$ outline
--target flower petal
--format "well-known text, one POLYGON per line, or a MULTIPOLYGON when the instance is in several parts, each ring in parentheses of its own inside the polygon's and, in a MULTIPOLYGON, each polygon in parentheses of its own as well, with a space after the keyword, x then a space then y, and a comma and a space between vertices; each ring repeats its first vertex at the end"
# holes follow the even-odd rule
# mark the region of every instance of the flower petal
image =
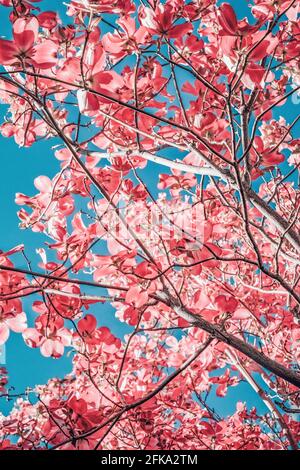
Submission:
POLYGON ((14 22, 13 29, 13 33, 15 42, 18 49, 24 52, 28 51, 33 45, 37 39, 38 35, 38 31, 39 25, 37 18, 33 17, 31 18, 19 18, 14 22))
POLYGON ((0 63, 6 65, 11 63, 15 61, 15 58, 18 52, 16 47, 14 43, 11 41, 0 39, 0 63))
POLYGON ((14 317, 7 320, 6 322, 11 330, 17 333, 21 333, 25 331, 27 327, 27 318, 25 313, 23 312, 21 313, 20 313, 14 317))
POLYGON ((7 325, 5 323, 1 322, 0 325, 0 345, 3 345, 7 340, 9 336, 9 329, 7 325))

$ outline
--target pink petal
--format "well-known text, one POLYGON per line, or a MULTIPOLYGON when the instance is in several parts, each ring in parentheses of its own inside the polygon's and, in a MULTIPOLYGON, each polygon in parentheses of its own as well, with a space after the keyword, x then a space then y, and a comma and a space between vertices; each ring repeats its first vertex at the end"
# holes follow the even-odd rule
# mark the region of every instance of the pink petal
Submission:
POLYGON ((234 297, 229 294, 227 295, 220 295, 216 297, 215 302, 216 306, 218 307, 220 311, 224 313, 225 312, 233 313, 237 308, 238 304, 238 302, 234 297))
POLYGON ((92 71, 93 75, 104 69, 106 62, 106 55, 101 44, 98 44, 93 48, 91 56, 92 60, 92 71))
POLYGON ((7 325, 5 323, 1 322, 0 325, 0 345, 2 345, 6 342, 9 337, 9 329, 7 325))
POLYGON ((126 303, 135 305, 138 308, 145 304, 148 300, 148 296, 146 292, 141 290, 138 286, 132 286, 128 291, 125 298, 126 302, 126 303))
POLYGON ((37 18, 33 17, 31 18, 19 18, 14 22, 13 29, 13 33, 16 45, 18 49, 24 52, 28 51, 33 45, 37 41, 39 25, 37 18))
POLYGON ((56 64, 57 60, 57 53, 58 47, 53 41, 49 40, 45 40, 44 42, 34 47, 33 60, 34 65, 38 68, 43 69, 48 69, 52 67, 56 64))
POLYGON ((115 342, 115 338, 111 333, 108 327, 102 327, 97 330, 100 343, 101 342, 103 342, 109 345, 109 344, 113 344, 115 342))
POLYGON ((124 85, 124 81, 123 79, 119 74, 112 70, 108 71, 103 71, 99 72, 93 76, 93 88, 97 91, 107 90, 111 92, 115 91, 119 89, 124 85))
POLYGON ((27 327, 27 318, 25 313, 23 312, 12 318, 11 318, 5 322, 9 325, 9 326, 11 330, 17 333, 21 333, 25 331, 27 327))
POLYGON ((249 64, 242 78, 242 81, 245 86, 250 89, 254 89, 256 85, 262 87, 264 83, 265 69, 261 66, 257 64, 249 64))
POLYGON ((22 334, 24 340, 26 344, 30 347, 35 348, 39 346, 42 340, 42 337, 40 333, 34 328, 27 328, 22 334))
POLYGON ((62 356, 64 352, 64 346, 60 341, 56 340, 54 341, 52 341, 52 355, 54 358, 58 358, 62 356))
POLYGON ((250 56, 252 60, 261 60, 269 54, 268 49, 267 51, 269 44, 270 44, 268 40, 264 40, 256 47, 250 56))
POLYGON ((103 36, 102 43, 105 50, 105 51, 117 54, 123 50, 126 44, 126 39, 121 38, 111 33, 108 33, 103 36))
POLYGON ((237 33, 238 25, 236 16, 234 11, 231 5, 226 3, 224 3, 220 6, 219 11, 219 20, 220 24, 225 31, 230 35, 236 35, 237 33))
POLYGON ((193 302, 194 300, 194 306, 200 309, 205 309, 210 304, 210 300, 209 298, 203 290, 202 291, 198 290, 195 294, 194 297, 193 302))
POLYGON ((52 183, 50 179, 46 176, 43 176, 43 175, 34 179, 34 184, 37 189, 40 190, 41 193, 47 193, 51 192, 52 187, 52 183))
POLYGON ((96 319, 93 315, 88 314, 78 322, 78 329, 81 334, 89 334, 93 333, 96 328, 97 324, 97 320, 96 319))
POLYGON ((238 308, 233 314, 233 318, 236 319, 241 320, 248 319, 251 315, 251 313, 245 308, 238 308))
POLYGON ((94 112, 98 110, 99 108, 99 102, 97 96, 91 93, 84 90, 78 90, 77 95, 79 109, 81 113, 88 112, 94 112))
POLYGON ((229 57, 231 57, 232 56, 236 49, 236 44, 237 38, 234 36, 221 36, 220 41, 220 46, 223 53, 225 55, 229 57))
POLYGON ((57 14, 56 12, 50 11, 46 11, 38 15, 38 19, 40 26, 47 29, 51 29, 55 27, 56 26, 58 21, 57 14))
POLYGON ((81 214, 79 213, 77 213, 74 217, 72 221, 72 226, 74 229, 80 233, 86 231, 86 227, 83 222, 82 219, 81 214))
POLYGON ((173 27, 171 29, 168 33, 168 37, 172 38, 183 37, 184 35, 189 33, 193 31, 193 27, 191 23, 183 23, 185 24, 180 24, 173 27))
POLYGON ((69 330, 65 328, 63 328, 59 330, 59 335, 60 341, 63 346, 71 346, 72 336, 69 330))
POLYGON ((129 16, 121 18, 120 18, 117 22, 127 34, 129 38, 130 37, 134 35, 136 28, 135 22, 135 19, 129 16))
POLYGON ((19 245, 15 247, 4 253, 2 253, 2 256, 8 256, 14 254, 23 250, 24 248, 24 244, 20 244, 22 245, 19 245))
POLYGON ((46 357, 48 357, 52 356, 54 349, 54 341, 49 339, 46 339, 41 346, 40 351, 41 349, 41 354, 46 357))
POLYGON ((0 63, 6 65, 15 62, 15 58, 18 52, 18 51, 14 43, 11 41, 0 39, 0 63))
POLYGON ((219 397, 225 397, 227 392, 227 384, 225 383, 220 385, 219 385, 216 390, 216 395, 219 397))

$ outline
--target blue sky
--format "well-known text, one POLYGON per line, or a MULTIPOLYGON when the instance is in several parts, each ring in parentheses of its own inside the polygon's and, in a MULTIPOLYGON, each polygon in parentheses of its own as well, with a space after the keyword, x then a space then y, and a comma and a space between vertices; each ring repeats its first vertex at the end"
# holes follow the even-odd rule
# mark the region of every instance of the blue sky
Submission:
MULTIPOLYGON (((59 168, 59 163, 54 157, 51 147, 56 141, 46 141, 37 143, 30 148, 18 148, 13 139, 5 139, 0 135, 1 180, 0 191, 0 210, 2 222, 0 232, 0 248, 4 251, 21 243, 25 244, 27 254, 35 266, 39 259, 35 252, 36 248, 43 246, 45 240, 45 236, 26 230, 20 230, 18 226, 19 220, 16 213, 19 208, 14 201, 16 191, 30 195, 35 194, 36 190, 33 184, 34 178, 40 175, 54 176, 59 168)), ((17 392, 22 392, 26 387, 45 382, 49 378, 55 376, 62 376, 71 370, 71 358, 65 356, 58 360, 44 358, 38 350, 29 348, 25 346, 21 335, 12 334, 6 346, 6 365, 9 371, 10 385, 14 386, 17 392)), ((247 401, 249 406, 256 405, 262 412, 266 410, 248 384, 243 383, 238 387, 230 389, 226 398, 220 399, 215 398, 212 402, 216 407, 219 414, 225 415, 234 411, 236 400, 247 401)), ((43 10, 51 9, 59 12, 63 18, 63 13, 65 9, 61 0, 46 0, 39 3, 43 10)), ((8 9, 0 7, 0 35, 10 36, 10 25, 7 19, 8 9)), ((101 324, 118 324, 113 319, 113 309, 109 306, 101 306, 101 324)), ((239 18, 245 17, 248 2, 235 0, 231 2, 236 8, 239 18)), ((145 179, 149 183, 152 190, 156 192, 156 188, 153 184, 153 173, 157 174, 158 170, 154 165, 149 165, 145 179)), ((7 413, 13 404, 0 399, 0 411, 7 413)), ((24 310, 34 319, 34 315, 30 312, 32 299, 24 300, 24 310)), ((119 325, 115 330, 116 334, 123 335, 127 329, 125 325, 119 325)), ((1 121, 6 108, 1 104, 0 109, 1 121)), ((288 112, 291 116, 295 113, 292 105, 288 112)), ((23 262, 19 266, 25 266, 23 262)))

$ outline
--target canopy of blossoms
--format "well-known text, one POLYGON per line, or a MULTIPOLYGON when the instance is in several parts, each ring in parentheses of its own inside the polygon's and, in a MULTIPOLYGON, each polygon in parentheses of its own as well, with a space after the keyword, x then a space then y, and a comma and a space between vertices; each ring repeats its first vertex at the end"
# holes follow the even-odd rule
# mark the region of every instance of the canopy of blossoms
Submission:
MULTIPOLYGON (((0 252, 0 345, 8 342, 11 331, 21 334, 26 345, 46 357, 59 358, 68 351, 72 359, 71 372, 62 379, 53 378, 16 396, 10 415, 0 415, 0 448, 28 450, 57 449, 121 449, 270 450, 297 449, 299 445, 300 379, 300 257, 298 172, 300 163, 299 116, 296 109, 300 99, 300 0, 250 0, 247 18, 241 19, 230 4, 208 0, 142 0, 70 0, 65 6, 68 22, 64 22, 56 11, 45 11, 40 0, 0 0, 0 21, 10 24, 11 36, 0 39, 0 97, 5 116, 0 128, 2 136, 14 139, 17 146, 28 147, 47 139, 57 162, 57 173, 51 180, 46 174, 35 178, 35 194, 15 194, 21 228, 44 234, 44 245, 36 247, 40 256, 40 265, 33 267, 24 244, 0 252), (238 387, 243 380, 255 392, 265 411, 261 414, 241 396, 231 416, 210 406, 211 396, 225 397, 232 387, 238 387), (116 319, 110 328, 103 325, 107 302, 113 307, 116 319), (117 323, 127 323, 129 333, 122 338, 118 333, 117 323)), ((14 396, 8 381, 9 371, 0 367, 0 401, 14 396)))

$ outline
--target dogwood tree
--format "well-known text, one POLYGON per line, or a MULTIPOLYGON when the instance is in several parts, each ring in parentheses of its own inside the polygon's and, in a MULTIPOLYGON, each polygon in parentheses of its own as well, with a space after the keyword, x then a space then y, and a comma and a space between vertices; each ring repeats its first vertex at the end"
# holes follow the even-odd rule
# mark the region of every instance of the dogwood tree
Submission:
MULTIPOLYGON (((14 139, 18 146, 27 147, 46 139, 57 161, 57 174, 51 179, 45 174, 34 179, 35 195, 16 194, 21 229, 44 233, 45 245, 36 247, 41 260, 35 269, 23 244, 0 253, 0 345, 7 341, 11 330, 22 335, 25 343, 43 356, 59 358, 67 351, 72 354, 72 371, 62 379, 53 378, 17 397, 10 415, 0 417, 0 446, 4 449, 238 449, 297 449, 299 444, 300 330, 300 258, 298 169, 300 164, 300 143, 297 132, 300 83, 299 0, 251 0, 245 19, 230 4, 209 0, 70 0, 64 5, 70 22, 64 23, 56 11, 46 11, 39 0, 1 0, 1 22, 11 23, 11 36, 0 39, 0 95, 6 115, 0 129, 3 136, 14 139), (239 387, 241 380, 255 391, 266 413, 260 413, 241 396, 231 417, 210 405, 215 396, 225 397, 230 387, 239 387), (109 328, 103 325, 107 302, 113 306, 116 319, 109 328), (126 322, 129 333, 122 338, 118 333, 118 322, 126 322), (36 317, 32 325, 23 302, 25 297, 36 317)), ((0 390, 3 399, 12 397, 5 369, 1 369, 0 390)))

